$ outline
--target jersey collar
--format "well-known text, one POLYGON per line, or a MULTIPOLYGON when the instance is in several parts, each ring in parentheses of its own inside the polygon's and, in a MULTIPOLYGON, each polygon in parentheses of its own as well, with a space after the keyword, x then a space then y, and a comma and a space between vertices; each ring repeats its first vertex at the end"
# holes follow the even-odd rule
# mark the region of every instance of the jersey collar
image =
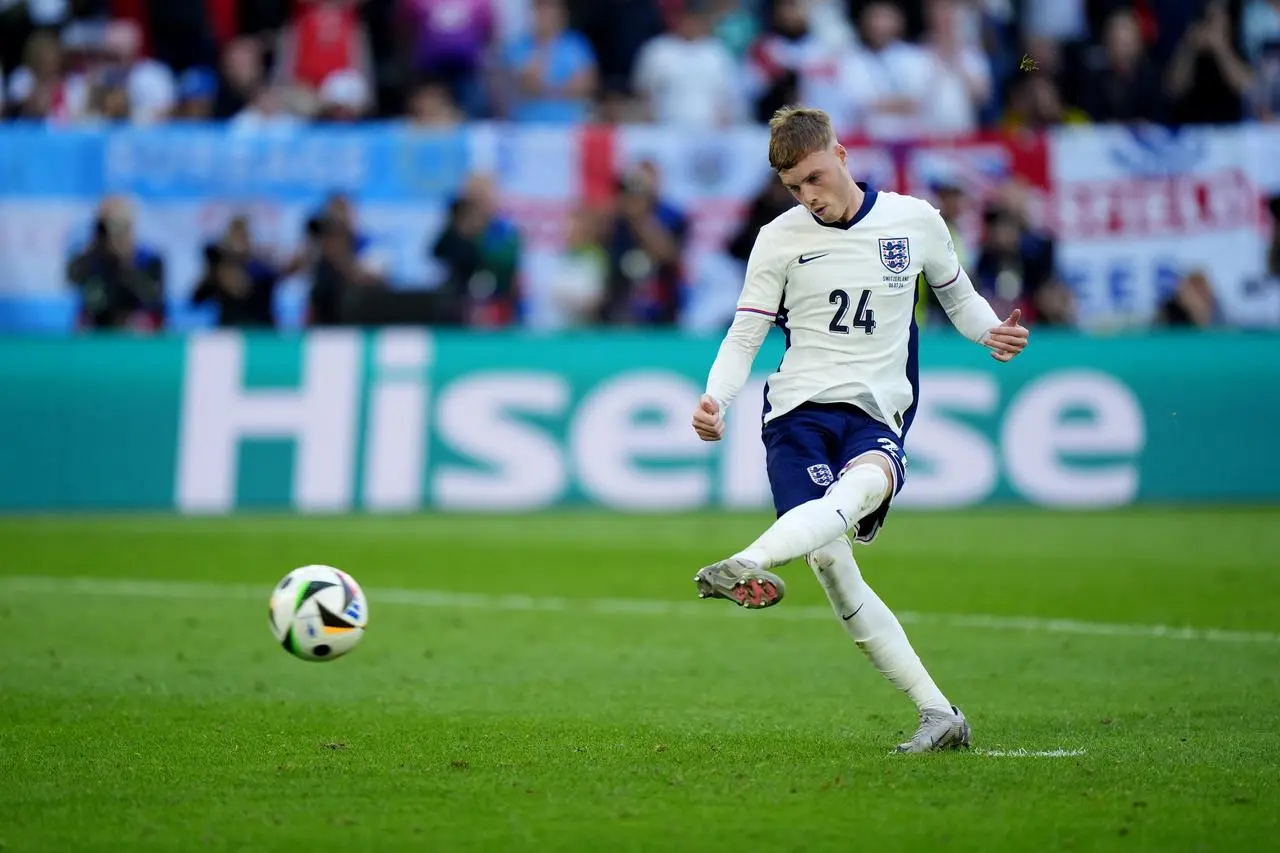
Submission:
POLYGON ((859 223, 871 210, 876 201, 878 194, 868 183, 859 181, 855 184, 864 191, 864 199, 860 207, 852 219, 847 222, 827 223, 811 213, 811 216, 815 222, 824 227, 846 230, 859 223))

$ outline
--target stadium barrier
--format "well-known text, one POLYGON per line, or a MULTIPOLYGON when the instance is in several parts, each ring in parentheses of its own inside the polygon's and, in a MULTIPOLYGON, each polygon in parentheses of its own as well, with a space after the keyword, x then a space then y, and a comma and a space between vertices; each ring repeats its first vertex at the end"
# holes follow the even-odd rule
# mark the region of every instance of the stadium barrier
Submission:
MULTIPOLYGON (((780 341, 770 339, 761 353, 751 385, 730 411, 726 439, 718 445, 700 443, 688 426, 718 338, 639 333, 545 337, 523 334, 465 334, 398 329, 375 332, 353 330, 280 337, 221 332, 157 339, 106 337, 0 339, 0 511, 149 509, 203 514, 270 508, 308 512, 520 511, 562 506, 597 506, 617 510, 766 509, 769 503, 759 431, 762 383, 780 356, 780 341)), ((910 479, 900 501, 906 507, 955 507, 999 502, 1086 508, 1150 502, 1262 502, 1280 500, 1280 457, 1273 452, 1280 411, 1277 338, 1240 333, 1084 339, 1041 331, 1024 358, 1002 367, 975 346, 949 335, 924 336, 921 402, 907 445, 910 479)))

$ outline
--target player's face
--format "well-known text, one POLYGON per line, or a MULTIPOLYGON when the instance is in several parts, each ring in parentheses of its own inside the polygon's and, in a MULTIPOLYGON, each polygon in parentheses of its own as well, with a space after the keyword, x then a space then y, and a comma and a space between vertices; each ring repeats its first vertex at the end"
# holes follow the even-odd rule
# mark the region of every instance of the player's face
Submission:
POLYGON ((832 148, 815 152, 807 156, 794 167, 780 172, 779 176, 783 184, 798 201, 824 222, 833 223, 847 220, 850 214, 851 190, 852 183, 846 167, 846 151, 843 146, 837 145, 832 148))

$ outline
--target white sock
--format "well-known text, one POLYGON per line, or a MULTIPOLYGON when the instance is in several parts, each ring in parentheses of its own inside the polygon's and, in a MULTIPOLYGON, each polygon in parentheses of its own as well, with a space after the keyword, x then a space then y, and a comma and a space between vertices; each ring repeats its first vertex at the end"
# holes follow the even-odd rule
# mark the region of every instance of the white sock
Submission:
POLYGON ((889 491, 889 479, 876 464, 864 463, 851 468, 833 485, 823 497, 806 502, 785 513, 753 543, 733 557, 748 560, 764 568, 782 565, 793 559, 803 556, 841 537, 862 518, 879 507, 889 491))
POLYGON ((949 709, 950 703, 934 682, 912 647, 903 629, 894 614, 863 580, 847 538, 840 537, 806 555, 806 559, 825 591, 846 631, 879 671, 896 687, 906 693, 921 711, 926 708, 949 709))

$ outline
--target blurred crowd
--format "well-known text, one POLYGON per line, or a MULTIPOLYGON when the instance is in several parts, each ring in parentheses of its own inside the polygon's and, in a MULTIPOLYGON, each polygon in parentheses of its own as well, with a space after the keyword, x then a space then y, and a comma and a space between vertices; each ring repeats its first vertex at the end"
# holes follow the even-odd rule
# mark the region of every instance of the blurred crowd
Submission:
MULTIPOLYGON (((256 242, 248 216, 233 216, 223 233, 204 247, 203 270, 186 307, 211 307, 220 326, 271 327, 278 325, 278 292, 285 281, 298 280, 306 294, 302 322, 309 326, 409 323, 494 328, 525 320, 518 278, 525 246, 515 222, 500 210, 497 187, 488 175, 475 174, 452 201, 439 232, 423 236, 422 252, 439 274, 427 287, 402 287, 388 279, 384 262, 361 225, 351 197, 334 192, 309 217, 296 247, 285 252, 256 242)), ((615 201, 606 209, 584 205, 570 216, 564 249, 555 256, 548 277, 551 326, 675 326, 684 295, 683 259, 690 227, 685 213, 661 198, 656 170, 646 162, 619 179, 615 201)), ((79 295, 81 327, 152 331, 164 327, 173 309, 162 253, 137 236, 137 209, 128 197, 109 197, 99 205, 87 237, 68 260, 67 279, 79 295)))
MULTIPOLYGON (((0 93, 6 118, 61 124, 223 121, 248 133, 300 125, 395 119, 442 130, 469 121, 655 123, 692 129, 764 122, 776 107, 797 101, 827 109, 843 134, 884 141, 1094 123, 1216 124, 1275 120, 1280 113, 1280 0, 426 0, 0 0, 0 93)), ((227 325, 274 325, 276 290, 289 278, 306 282, 305 322, 314 325, 408 319, 496 327, 522 321, 520 230, 501 210, 490 180, 476 175, 455 199, 439 234, 424 235, 423 252, 440 271, 440 282, 409 294, 391 285, 348 196, 321 199, 297 245, 284 257, 255 245, 252 223, 239 216, 205 250, 203 272, 192 297, 227 325)), ((664 197, 657 170, 644 163, 620 176, 609 206, 572 213, 567 242, 547 275, 553 326, 676 324, 685 305, 682 259, 690 241, 689 216, 664 197)), ((957 224, 967 203, 963 187, 940 180, 932 189, 977 285, 998 307, 1021 305, 1037 324, 1071 326, 1075 319, 1072 293, 1058 277, 1053 236, 1034 228, 1018 186, 982 202, 978 244, 967 246, 957 224)), ((155 328, 165 325, 169 292, 163 259, 135 239, 136 212, 125 199, 105 199, 89 236, 68 261, 68 279, 80 294, 82 326, 155 328)), ((1176 284, 1157 321, 1177 325, 1212 325, 1215 315, 1211 283, 1195 272, 1176 284)), ((752 202, 742 229, 724 245, 726 255, 744 263, 759 226, 794 202, 774 181, 752 202)), ((941 312, 925 290, 919 320, 938 321, 941 312)), ((1280 250, 1272 245, 1268 275, 1280 281, 1280 250)))
MULTIPOLYGON (((659 327, 680 325, 689 298, 683 260, 689 247, 690 223, 686 214, 663 196, 656 168, 644 161, 620 177, 613 201, 604 207, 583 205, 570 214, 565 241, 544 271, 544 311, 531 319, 519 279, 525 246, 516 223, 502 212, 492 179, 475 174, 451 204, 442 229, 424 236, 422 251, 440 270, 439 280, 426 288, 403 288, 388 279, 385 266, 361 226, 351 197, 338 192, 325 199, 308 219, 297 247, 284 254, 256 242, 247 216, 233 216, 223 233, 204 247, 203 271, 189 298, 190 307, 211 309, 218 326, 271 328, 280 324, 278 291, 290 279, 300 282, 305 293, 301 322, 307 326, 411 324, 492 328, 523 324, 552 329, 612 326, 659 327)), ((1060 276, 1055 237, 1031 222, 1025 186, 1012 180, 980 204, 982 227, 973 245, 959 223, 974 200, 959 183, 940 178, 930 188, 960 257, 978 289, 1002 317, 1020 307, 1027 321, 1041 327, 1073 328, 1077 323, 1075 296, 1060 276)), ((151 330, 163 329, 173 308, 161 253, 137 238, 135 209, 126 197, 109 197, 99 206, 89 236, 67 262, 67 279, 79 295, 81 328, 151 330)), ((703 327, 723 326, 732 318, 738 284, 760 227, 795 204, 781 182, 768 180, 748 207, 744 219, 722 248, 735 269, 733 292, 726 292, 703 327)), ((1222 324, 1221 313, 1208 272, 1203 268, 1188 270, 1169 288, 1153 319, 1158 326, 1209 328, 1222 324)), ((1258 289, 1280 290, 1280 196, 1269 200, 1272 235, 1258 289)), ((921 280, 916 319, 923 328, 950 327, 934 293, 921 280)))
POLYGON ((1048 126, 1074 122, 1214 123, 1274 119, 1280 111, 1280 0, 583 0, 0 0, 0 87, 6 116, 66 123, 218 119, 246 126, 401 117, 430 127, 486 118, 536 122, 661 122, 687 127, 761 121, 782 103, 801 101, 830 111, 841 131, 879 138, 961 133, 983 128, 1048 126))

